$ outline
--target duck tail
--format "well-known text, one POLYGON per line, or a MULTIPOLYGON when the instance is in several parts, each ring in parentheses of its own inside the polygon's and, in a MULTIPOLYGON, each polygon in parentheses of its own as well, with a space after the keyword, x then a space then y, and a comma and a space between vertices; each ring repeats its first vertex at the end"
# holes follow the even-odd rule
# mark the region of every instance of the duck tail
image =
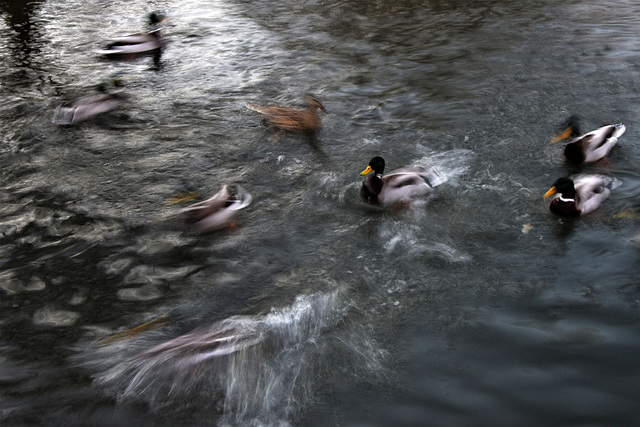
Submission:
POLYGON ((251 110, 255 111, 261 114, 266 114, 266 107, 254 104, 247 104, 247 107, 251 110))
POLYGON ((232 197, 235 202, 232 209, 237 210, 242 209, 246 207, 250 204, 252 200, 252 196, 249 192, 239 185, 235 185, 232 190, 232 197))
POLYGON ((421 167, 418 173, 427 184, 431 187, 435 187, 440 185, 447 181, 446 180, 445 176, 436 169, 432 167, 421 167))
POLYGON ((621 123, 613 125, 615 128, 613 133, 611 137, 617 139, 625 133, 626 129, 625 125, 621 123))
POLYGON ((619 179, 615 177, 609 177, 609 178, 606 184, 607 188, 611 189, 609 190, 613 190, 615 189, 623 184, 622 180, 619 179))
POLYGON ((71 125, 75 124, 75 117, 77 108, 73 107, 60 106, 56 108, 54 115, 52 119, 52 123, 59 125, 71 125))

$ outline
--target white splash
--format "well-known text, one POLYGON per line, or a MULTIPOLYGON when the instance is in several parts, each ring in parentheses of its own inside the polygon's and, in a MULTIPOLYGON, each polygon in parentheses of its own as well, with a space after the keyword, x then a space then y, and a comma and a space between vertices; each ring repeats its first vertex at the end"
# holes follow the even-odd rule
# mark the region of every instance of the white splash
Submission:
POLYGON ((208 406, 222 412, 222 425, 288 425, 298 412, 312 397, 318 369, 329 372, 337 357, 368 371, 381 370, 384 354, 359 330, 341 331, 349 335, 349 339, 333 330, 341 323, 350 307, 339 301, 338 293, 299 295, 291 306, 273 310, 266 315, 250 316, 235 316, 183 335, 148 349, 112 367, 98 378, 99 383, 111 388, 124 400, 142 400, 157 408, 177 402, 191 401, 194 406, 204 409, 208 406))
POLYGON ((457 149, 443 152, 436 152, 425 150, 422 157, 415 162, 415 165, 427 165, 437 171, 440 179, 440 181, 432 184, 435 186, 446 182, 450 185, 457 185, 457 179, 467 172, 470 166, 469 165, 473 152, 465 149, 457 149))

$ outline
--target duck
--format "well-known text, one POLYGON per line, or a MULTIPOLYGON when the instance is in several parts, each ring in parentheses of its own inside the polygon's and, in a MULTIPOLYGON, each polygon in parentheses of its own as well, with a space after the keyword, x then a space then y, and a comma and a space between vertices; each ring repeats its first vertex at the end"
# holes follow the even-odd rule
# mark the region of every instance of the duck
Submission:
POLYGON ((121 79, 115 79, 109 83, 104 82, 97 85, 97 89, 99 94, 82 97, 61 105, 56 108, 52 122, 59 125, 73 125, 81 123, 94 118, 99 115, 113 110, 125 103, 128 98, 126 94, 121 90, 113 92, 109 92, 109 86, 112 85, 117 88, 123 87, 121 79))
POLYGON ((578 217, 590 213, 599 207, 609 196, 613 179, 607 176, 594 174, 583 174, 572 178, 568 177, 563 177, 559 178, 554 182, 552 187, 543 195, 546 198, 557 195, 551 202, 549 208, 551 212, 559 216, 568 217, 578 217))
POLYGON ((606 125, 585 134, 581 134, 579 128, 579 116, 573 115, 566 121, 562 131, 550 141, 553 143, 566 139, 570 139, 564 150, 564 158, 569 162, 575 164, 594 163, 606 157, 617 143, 619 138, 625 133, 626 129, 625 125, 621 123, 616 124, 606 125))
POLYGON ((313 95, 307 95, 306 100, 308 105, 307 109, 303 109, 287 107, 263 105, 248 104, 248 108, 261 114, 269 126, 286 131, 303 132, 315 131, 322 126, 322 120, 318 112, 319 110, 327 114, 327 111, 320 101, 313 95))
POLYGON ((241 209, 243 209, 251 203, 252 197, 245 189, 238 185, 230 186, 225 184, 215 195, 208 199, 191 205, 182 210, 186 223, 190 225, 193 231, 197 233, 203 233, 224 228, 230 226, 241 209))
POLYGON ((368 203, 386 206, 409 201, 414 197, 430 193, 442 180, 438 173, 432 169, 421 167, 399 170, 384 176, 385 162, 383 158, 379 156, 375 156, 370 160, 369 164, 365 170, 361 172, 361 176, 367 175, 373 172, 373 174, 363 181, 361 189, 361 195, 368 203))
POLYGON ((96 53, 110 59, 133 59, 147 55, 158 55, 163 47, 163 43, 158 25, 166 19, 165 15, 157 11, 153 11, 147 16, 148 32, 140 33, 117 37, 109 39, 106 48, 96 51, 96 53))

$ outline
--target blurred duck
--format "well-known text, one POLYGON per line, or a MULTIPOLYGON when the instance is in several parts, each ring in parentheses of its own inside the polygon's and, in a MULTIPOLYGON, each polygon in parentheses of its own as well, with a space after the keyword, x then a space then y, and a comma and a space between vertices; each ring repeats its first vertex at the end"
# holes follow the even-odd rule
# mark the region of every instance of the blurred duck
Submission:
POLYGON ((241 187, 236 184, 231 191, 228 185, 224 185, 221 190, 209 199, 192 205, 182 210, 185 217, 186 222, 192 226, 194 232, 202 233, 223 228, 230 226, 240 210, 248 206, 252 199, 251 195, 241 187))
POLYGON ((376 156, 370 160, 368 167, 360 174, 364 176, 373 172, 362 184, 361 191, 362 197, 368 202, 373 204, 390 205, 400 202, 409 201, 412 197, 423 195, 432 191, 434 186, 438 185, 443 181, 441 176, 435 171, 431 169, 419 168, 400 170, 383 176, 385 166, 385 162, 382 157, 376 156))
POLYGON ((612 178, 602 175, 579 175, 572 179, 565 177, 557 179, 554 183, 552 188, 545 193, 544 198, 558 194, 550 203, 550 211, 557 215, 567 217, 576 217, 587 214, 597 208, 609 197, 611 186, 614 181, 612 178))
POLYGON ((144 55, 159 54, 163 45, 162 39, 160 33, 160 28, 157 28, 158 24, 166 19, 165 15, 159 12, 153 12, 148 15, 147 20, 149 31, 144 33, 140 33, 118 37, 109 39, 106 48, 97 51, 97 53, 108 58, 117 59, 133 59, 144 55))
POLYGON ((322 121, 317 110, 327 112, 323 105, 312 95, 307 95, 306 98, 308 105, 308 109, 301 109, 288 107, 274 106, 264 106, 249 104, 249 108, 261 114, 270 126, 287 131, 296 131, 300 132, 316 130, 322 126, 322 121))
POLYGON ((94 95, 83 97, 57 107, 52 122, 59 125, 74 125, 94 118, 100 114, 114 110, 125 102, 128 97, 121 90, 113 92, 109 92, 108 88, 111 84, 116 88, 123 87, 121 79, 116 79, 109 83, 102 83, 97 86, 97 90, 102 93, 94 95))
POLYGON ((622 124, 607 125, 582 135, 580 134, 579 125, 579 117, 574 115, 567 120, 560 133, 550 141, 553 143, 570 138, 564 150, 564 156, 567 161, 575 164, 590 163, 595 162, 606 157, 619 140, 617 139, 625 133, 626 127, 622 124))

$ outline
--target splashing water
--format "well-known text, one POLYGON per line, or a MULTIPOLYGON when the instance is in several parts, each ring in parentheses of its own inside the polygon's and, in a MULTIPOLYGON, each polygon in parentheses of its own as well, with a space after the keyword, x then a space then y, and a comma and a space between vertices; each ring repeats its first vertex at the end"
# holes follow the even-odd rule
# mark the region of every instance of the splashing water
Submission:
POLYGON ((350 354, 352 362, 373 374, 381 370, 384 353, 365 335, 351 331, 348 339, 333 330, 343 323, 346 313, 351 307, 340 301, 337 292, 298 296, 291 306, 273 310, 266 315, 246 316, 235 316, 193 331, 150 348, 110 368, 98 378, 98 382, 112 389, 125 401, 146 401, 154 410, 180 402, 198 400, 198 407, 208 407, 222 413, 221 425, 286 425, 312 397, 311 391, 321 369, 324 377, 338 372, 332 364, 332 354, 350 354))

